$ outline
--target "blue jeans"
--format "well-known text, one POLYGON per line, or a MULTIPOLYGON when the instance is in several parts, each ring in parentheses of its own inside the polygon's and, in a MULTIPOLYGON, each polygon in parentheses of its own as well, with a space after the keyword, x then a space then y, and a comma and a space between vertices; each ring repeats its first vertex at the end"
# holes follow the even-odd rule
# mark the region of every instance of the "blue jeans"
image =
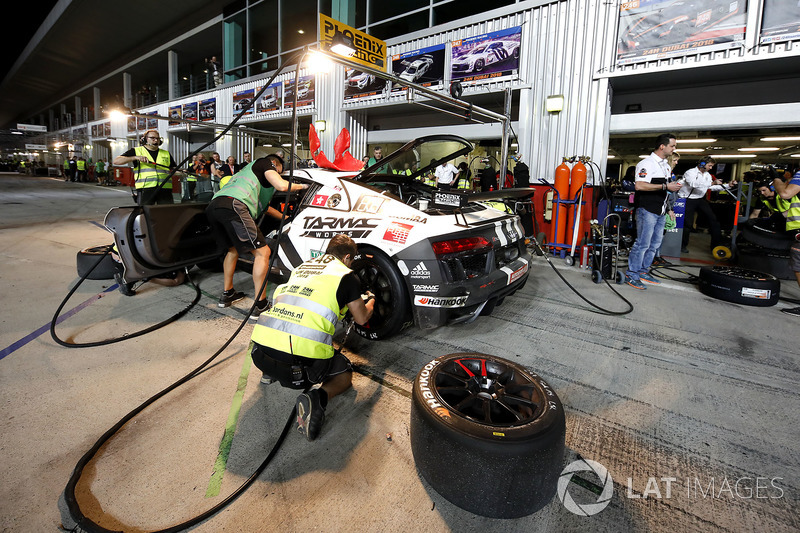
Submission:
POLYGON ((632 279, 639 279, 639 275, 648 272, 655 256, 662 243, 665 223, 667 215, 657 215, 640 207, 636 211, 637 238, 629 254, 626 275, 632 279))

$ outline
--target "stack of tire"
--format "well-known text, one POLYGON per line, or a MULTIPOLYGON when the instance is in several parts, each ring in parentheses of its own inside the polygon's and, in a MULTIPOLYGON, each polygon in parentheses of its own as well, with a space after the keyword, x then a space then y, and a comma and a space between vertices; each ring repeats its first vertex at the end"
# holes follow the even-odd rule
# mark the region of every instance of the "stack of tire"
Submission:
POLYGON ((779 279, 792 280, 796 278, 789 265, 789 250, 794 242, 793 237, 787 236, 784 232, 763 220, 751 220, 740 226, 741 231, 737 240, 737 263, 740 267, 770 274, 779 279))

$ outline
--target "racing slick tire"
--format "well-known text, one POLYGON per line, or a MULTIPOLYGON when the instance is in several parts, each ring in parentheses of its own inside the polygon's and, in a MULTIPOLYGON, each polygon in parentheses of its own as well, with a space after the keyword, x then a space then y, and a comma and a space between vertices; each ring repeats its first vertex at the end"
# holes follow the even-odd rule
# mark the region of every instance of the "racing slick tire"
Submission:
POLYGON ((785 251, 765 248, 756 245, 746 244, 737 248, 737 255, 736 262, 738 266, 743 268, 771 274, 779 279, 792 280, 796 278, 790 266, 789 261, 789 252, 785 251))
POLYGON ((375 296, 373 315, 365 326, 354 324, 354 328, 359 335, 370 340, 379 340, 387 338, 399 332, 410 319, 409 297, 402 276, 390 259, 380 252, 372 250, 360 250, 354 259, 351 268, 362 281, 362 292, 371 291, 375 296))
POLYGON ((793 235, 788 235, 782 231, 778 231, 769 226, 764 222, 755 221, 751 222, 749 221, 741 226, 741 232, 740 237, 752 244, 775 250, 789 250, 794 242, 793 235))
POLYGON ((100 280, 105 280, 114 279, 114 275, 116 271, 115 262, 112 257, 110 251, 113 245, 104 245, 87 248, 78 252, 76 259, 78 276, 82 277, 89 272, 85 279, 100 280), (91 270, 103 254, 109 252, 92 271, 91 270))
POLYGON ((712 267, 701 267, 699 274, 699 288, 702 293, 711 297, 739 304, 764 307, 775 305, 778 301, 780 293, 780 281, 773 275, 746 269, 736 266, 714 266, 712 267))
POLYGON ((558 479, 563 466, 565 447, 565 417, 562 405, 552 388, 539 376, 512 362, 495 356, 477 353, 454 353, 437 358, 423 367, 414 380, 410 421, 410 439, 412 451, 418 471, 436 492, 456 506, 478 515, 496 518, 516 518, 529 515, 545 506, 556 493, 558 479))

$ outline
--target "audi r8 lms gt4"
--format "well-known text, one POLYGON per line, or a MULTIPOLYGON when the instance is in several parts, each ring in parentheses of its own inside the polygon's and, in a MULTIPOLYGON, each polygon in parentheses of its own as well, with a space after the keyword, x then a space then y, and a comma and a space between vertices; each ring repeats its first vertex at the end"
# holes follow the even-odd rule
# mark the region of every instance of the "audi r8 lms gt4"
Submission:
POLYGON ((467 52, 467 53, 455 58, 452 63, 452 72, 459 73, 482 72, 489 65, 502 62, 511 58, 515 59, 519 57, 520 49, 520 45, 519 41, 501 40, 478 44, 467 52))
MULTIPOLYGON (((364 287, 376 295, 375 311, 367 326, 354 325, 359 334, 370 339, 384 339, 413 323, 423 329, 471 321, 481 314, 487 314, 526 283, 531 255, 526 247, 519 218, 509 206, 532 196, 532 189, 510 189, 486 193, 465 194, 454 191, 443 192, 424 184, 422 177, 438 165, 472 151, 472 145, 459 136, 437 135, 413 140, 372 166, 359 172, 345 172, 319 168, 295 169, 293 179, 311 186, 300 194, 275 193, 274 203, 287 206, 287 219, 280 236, 275 228, 261 226, 265 234, 278 240, 273 274, 285 276, 304 261, 323 254, 332 236, 341 233, 351 236, 360 250, 352 266, 364 287), (410 175, 377 173, 389 163, 394 168, 416 168, 410 175)), ((213 235, 204 214, 205 204, 117 207, 108 212, 104 224, 114 235, 126 282, 141 280, 184 267, 218 261, 225 250, 216 250, 213 235)))
POLYGON ((424 55, 411 62, 403 61, 403 65, 407 68, 399 75, 400 78, 413 83, 417 82, 430 68, 434 61, 432 56, 428 55, 424 55))

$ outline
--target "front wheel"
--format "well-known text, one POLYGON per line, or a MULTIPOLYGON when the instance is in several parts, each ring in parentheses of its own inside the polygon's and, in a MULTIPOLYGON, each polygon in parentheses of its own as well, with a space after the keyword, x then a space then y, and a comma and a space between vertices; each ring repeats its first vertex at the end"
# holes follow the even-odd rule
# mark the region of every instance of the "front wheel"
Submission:
POLYGON ((375 295, 375 301, 373 314, 368 323, 363 326, 355 324, 355 329, 359 335, 371 340, 379 340, 387 338, 399 332, 410 317, 409 299, 404 282, 399 272, 390 259, 378 252, 362 251, 355 256, 351 267, 360 279, 363 292, 370 291, 375 295))

